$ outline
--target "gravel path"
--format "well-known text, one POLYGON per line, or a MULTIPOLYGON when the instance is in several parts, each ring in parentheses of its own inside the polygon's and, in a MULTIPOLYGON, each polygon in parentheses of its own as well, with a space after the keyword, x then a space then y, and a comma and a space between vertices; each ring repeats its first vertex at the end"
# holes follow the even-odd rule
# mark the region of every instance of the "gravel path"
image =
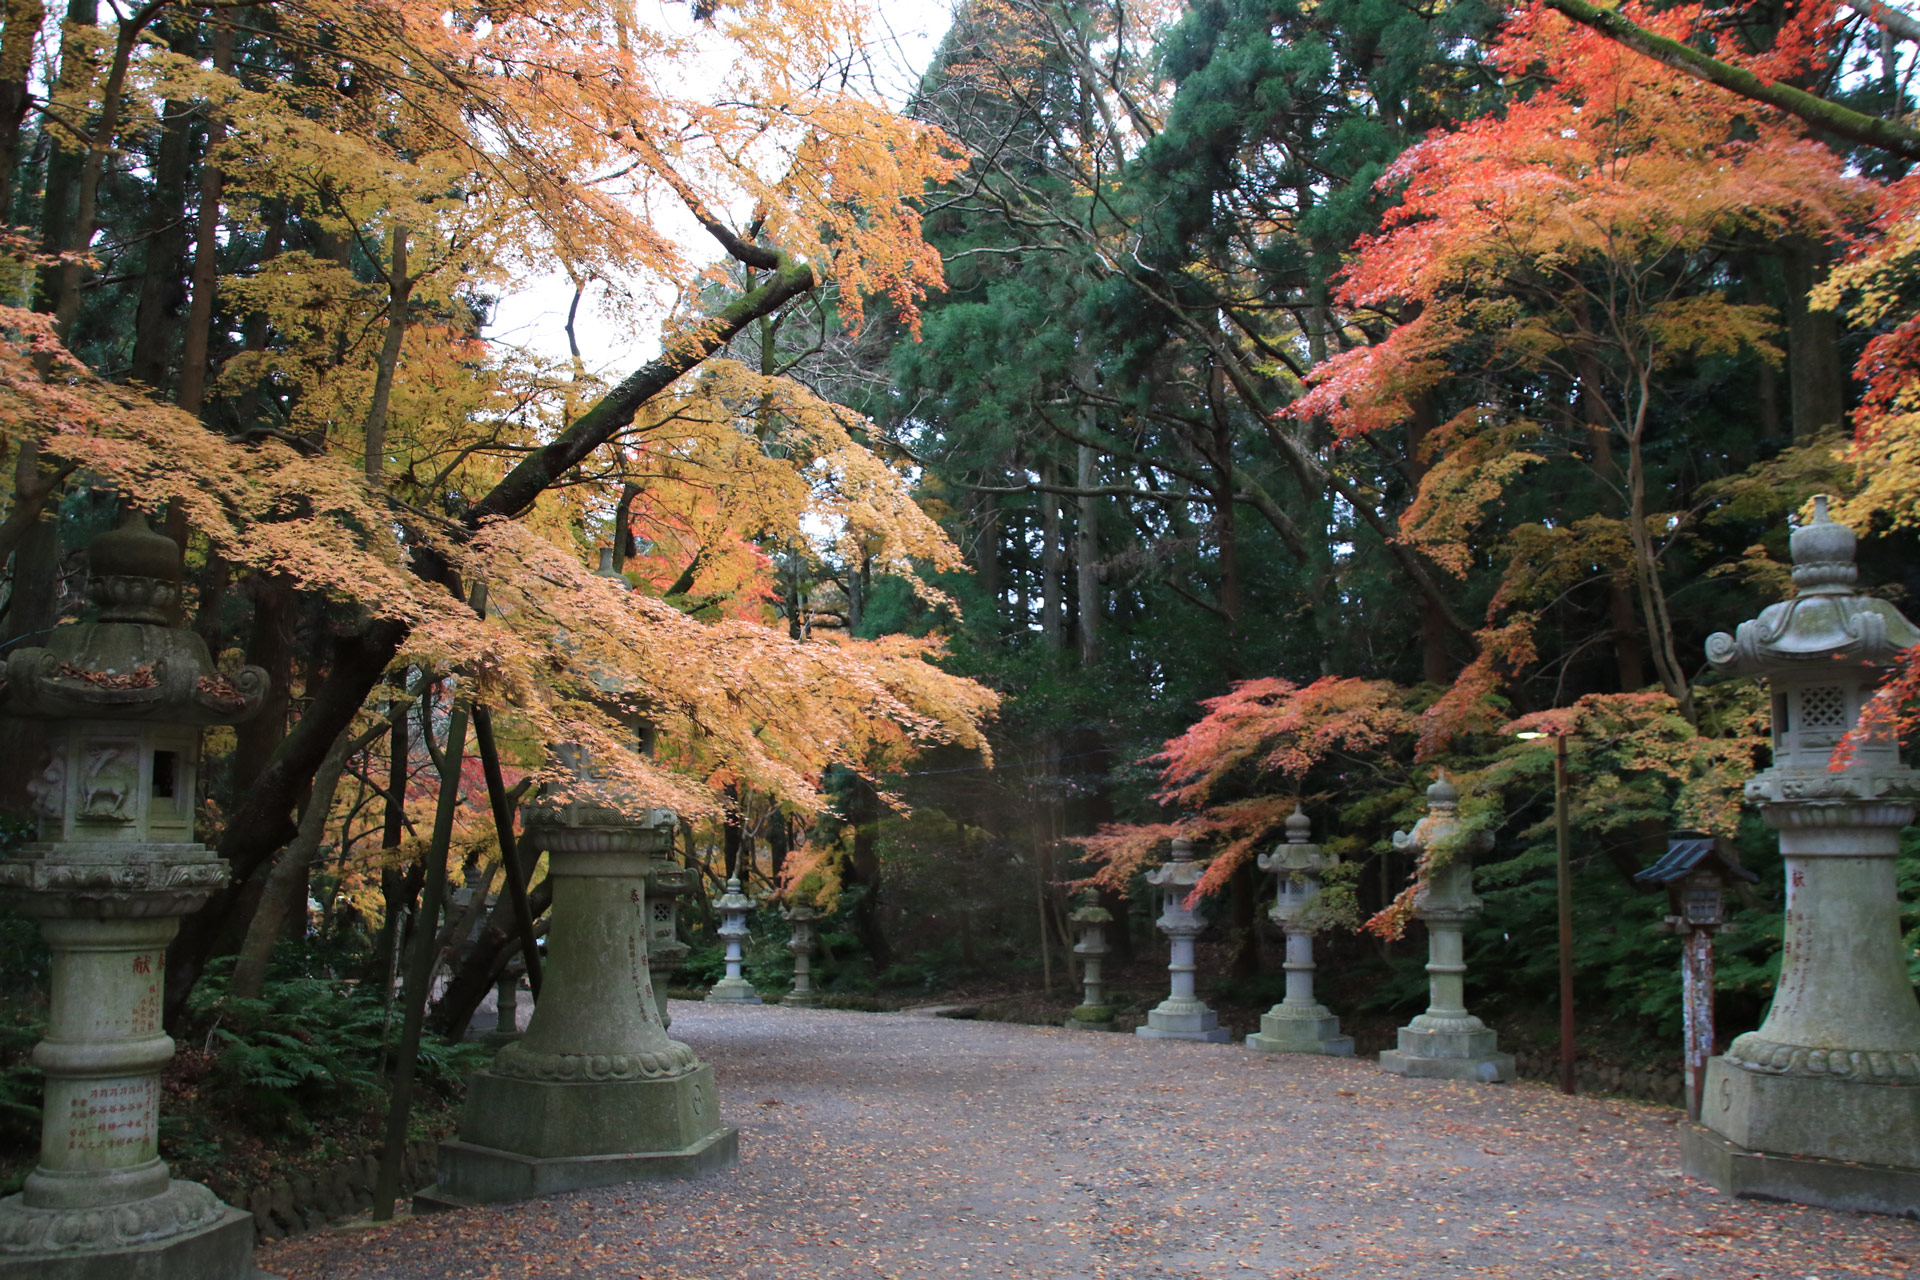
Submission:
POLYGON ((1920 1223, 1729 1199, 1678 1174, 1676 1112, 1639 1104, 1566 1098, 1540 1085, 1476 1086, 1389 1077, 1366 1061, 1262 1056, 1241 1048, 911 1016, 675 1004, 674 1032, 715 1066, 725 1118, 740 1129, 741 1164, 698 1182, 613 1187, 512 1206, 324 1233, 262 1249, 258 1265, 289 1280, 537 1280, 569 1276, 694 1280, 1268 1276, 1339 1280, 1590 1277, 1690 1280, 1825 1280, 1848 1275, 1920 1277, 1920 1223))

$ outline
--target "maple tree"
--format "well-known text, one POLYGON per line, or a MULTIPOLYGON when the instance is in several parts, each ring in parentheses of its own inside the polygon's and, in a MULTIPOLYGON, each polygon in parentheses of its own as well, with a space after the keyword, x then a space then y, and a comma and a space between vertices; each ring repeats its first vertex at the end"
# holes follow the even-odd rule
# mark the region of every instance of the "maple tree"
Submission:
MULTIPOLYGON (((827 766, 863 767, 882 743, 975 742, 990 696, 932 666, 933 642, 794 642, 766 624, 766 565, 750 539, 824 520, 867 542, 882 573, 953 562, 953 549, 908 496, 901 476, 858 444, 856 418, 789 382, 709 359, 731 335, 831 279, 850 325, 871 294, 911 325, 917 298, 940 278, 908 197, 952 170, 939 131, 900 118, 840 73, 858 53, 867 17, 856 4, 773 1, 723 5, 708 18, 642 21, 623 5, 518 3, 448 19, 438 6, 321 3, 238 6, 148 5, 103 31, 75 18, 48 77, 55 98, 23 123, 51 138, 40 254, 43 310, 7 309, 0 389, 18 482, 6 532, 24 543, 54 522, 34 519, 77 473, 193 532, 200 624, 219 636, 226 583, 250 582, 282 708, 243 730, 219 844, 240 885, 264 879, 318 770, 340 768, 337 747, 372 712, 399 722, 408 698, 371 698, 387 671, 459 672, 459 696, 510 709, 517 741, 584 744, 640 805, 667 803, 696 818, 719 808, 709 777, 735 776, 807 814, 820 809, 827 766), (95 237, 123 146, 185 149, 173 195, 185 221, 197 166, 197 231, 181 345, 142 294, 136 364, 174 388, 121 383, 114 291, 85 287, 94 255, 122 250, 95 237), (655 298, 671 303, 658 356, 609 386, 482 341, 478 322, 491 296, 529 266, 617 287, 629 315, 655 298), (658 598, 663 588, 631 593, 582 567, 624 486, 646 495, 633 516, 712 610, 707 623, 658 598), (657 758, 639 754, 604 690, 628 690, 671 745, 657 758), (702 265, 667 208, 745 271, 733 277, 702 265), (299 656, 278 640, 298 613, 334 619, 299 656), (477 618, 461 598, 478 581, 492 604, 477 618), (755 409, 777 405, 779 431, 757 433, 755 409)), ((186 925, 169 969, 175 1008, 243 898, 230 892, 186 925)), ((164 279, 188 264, 149 248, 143 275, 164 279)), ((7 47, 42 15, 18 6, 7 16, 7 47)))

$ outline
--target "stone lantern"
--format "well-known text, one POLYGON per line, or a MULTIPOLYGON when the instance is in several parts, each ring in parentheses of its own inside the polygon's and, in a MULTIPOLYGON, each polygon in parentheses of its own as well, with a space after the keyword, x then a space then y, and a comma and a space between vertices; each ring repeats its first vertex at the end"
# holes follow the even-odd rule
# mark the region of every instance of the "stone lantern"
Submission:
POLYGON ((1259 858, 1258 868, 1278 875, 1278 898, 1268 917, 1285 931, 1286 943, 1286 992, 1283 1000, 1262 1016, 1260 1032, 1247 1036, 1247 1046, 1265 1052, 1297 1052, 1351 1057, 1355 1048, 1351 1037, 1340 1035, 1338 1019, 1314 999, 1313 935, 1319 926, 1320 870, 1330 862, 1316 844, 1309 843, 1310 822, 1298 807, 1286 822, 1287 841, 1274 851, 1259 858))
POLYGON ((415 1198, 417 1210, 506 1201, 640 1179, 695 1176, 734 1162, 738 1134, 720 1122, 712 1073, 687 1045, 670 1039, 660 1017, 649 956, 650 915, 646 898, 649 869, 670 848, 678 820, 671 810, 653 809, 638 821, 618 809, 584 749, 570 744, 555 750, 570 775, 563 786, 546 786, 522 809, 528 837, 546 849, 554 888, 542 989, 526 1031, 470 1079, 458 1139, 440 1146, 438 1186, 415 1198))
POLYGON ((1098 891, 1088 887, 1078 908, 1067 919, 1080 930, 1072 953, 1083 961, 1083 1000, 1070 1014, 1064 1025, 1069 1029, 1094 1030, 1114 1030, 1114 1011, 1104 1002, 1102 984, 1102 962, 1110 949, 1106 941, 1105 928, 1112 919, 1111 913, 1098 904, 1098 891))
POLYGON ((738 876, 728 879, 725 893, 713 903, 722 914, 723 922, 716 932, 726 943, 725 959, 726 973, 710 990, 706 998, 710 1002, 749 1004, 760 1004, 762 1000, 753 986, 742 974, 743 960, 742 946, 749 933, 747 915, 754 905, 752 899, 744 895, 738 876))
POLYGON ((1846 1209, 1920 1214, 1920 1013, 1902 947, 1895 870, 1901 828, 1913 820, 1920 775, 1900 762, 1897 739, 1882 730, 1865 735, 1842 768, 1831 767, 1834 749, 1855 723, 1884 670, 1901 650, 1920 642, 1920 630, 1885 601, 1855 593, 1854 532, 1828 518, 1825 498, 1816 498, 1814 520, 1791 535, 1795 596, 1707 642, 1708 661, 1721 673, 1769 679, 1773 713, 1773 764, 1746 783, 1745 794, 1778 833, 1786 880, 1783 955, 1772 1004, 1760 1029, 1738 1037, 1707 1065, 1702 1128, 1689 1129, 1683 1141, 1683 1167, 1731 1192, 1846 1209))
POLYGON ((99 618, 55 627, 43 648, 16 649, 5 661, 0 713, 48 722, 49 755, 32 789, 40 837, 0 862, 0 886, 22 914, 37 918, 53 959, 49 1031, 31 1057, 45 1075, 41 1155, 22 1192, 0 1201, 0 1277, 6 1280, 245 1279, 252 1276, 253 1223, 198 1183, 173 1180, 156 1151, 161 1072, 176 1048, 161 1028, 166 948, 183 917, 228 883, 228 865, 192 837, 203 727, 240 721, 258 711, 269 686, 265 671, 251 667, 223 676, 199 636, 178 624, 182 572, 179 547, 136 515, 89 546, 89 594, 99 618))
POLYGON ((815 1007, 819 1002, 819 996, 812 986, 810 964, 814 943, 814 926, 818 916, 814 906, 802 899, 786 910, 785 917, 793 927, 787 946, 794 958, 794 973, 792 989, 781 1000, 782 1006, 800 1008, 815 1007))
POLYGON ((1227 1042, 1232 1035, 1218 1024, 1217 1014, 1195 995, 1194 941, 1205 924, 1186 902, 1204 870, 1192 860, 1192 840, 1182 837, 1172 840, 1172 860, 1144 877, 1162 892, 1162 912, 1155 924, 1170 938, 1170 995, 1149 1013, 1147 1024, 1135 1029, 1140 1037, 1227 1042))
POLYGON ((656 978, 655 989, 656 1002, 663 1026, 670 1028, 672 1021, 667 1002, 667 990, 683 967, 690 947, 677 936, 678 903, 692 888, 692 873, 686 868, 670 860, 671 842, 669 837, 668 847, 648 864, 646 894, 649 912, 648 947, 650 967, 656 978))
POLYGON ((1464 1001, 1464 925, 1483 910, 1483 902, 1472 893, 1472 856, 1489 848, 1490 840, 1464 838, 1459 834, 1458 793, 1443 772, 1427 790, 1428 812, 1410 833, 1394 833, 1395 847, 1415 856, 1440 852, 1445 864, 1422 874, 1416 890, 1414 914, 1428 926, 1430 1006, 1397 1033, 1397 1048, 1380 1053, 1382 1069, 1407 1076, 1497 1083, 1513 1079, 1514 1056, 1497 1050, 1496 1033, 1467 1011, 1464 1001))

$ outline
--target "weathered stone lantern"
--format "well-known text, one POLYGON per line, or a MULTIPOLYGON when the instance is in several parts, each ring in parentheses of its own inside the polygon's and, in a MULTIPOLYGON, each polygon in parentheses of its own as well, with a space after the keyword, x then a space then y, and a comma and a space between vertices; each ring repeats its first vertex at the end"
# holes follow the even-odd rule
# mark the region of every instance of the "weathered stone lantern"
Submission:
POLYGON ((528 837, 546 850, 554 888, 542 989, 524 1036, 500 1049, 491 1064, 470 1078, 457 1141, 441 1144, 437 1187, 415 1199, 422 1210, 503 1201, 641 1179, 694 1176, 733 1163, 737 1153, 737 1132, 719 1120, 711 1066, 700 1063, 689 1046, 670 1039, 660 1016, 648 949, 650 917, 646 896, 649 868, 671 845, 678 818, 668 809, 654 809, 639 821, 619 810, 584 748, 568 744, 555 750, 570 775, 563 786, 546 786, 522 809, 528 837))
POLYGON ((1111 913, 1098 905, 1098 891, 1088 887, 1078 908, 1068 916, 1068 921, 1079 929, 1079 938, 1073 948, 1073 954, 1083 962, 1083 1001, 1071 1011, 1064 1025, 1069 1029, 1094 1030, 1114 1030, 1114 1011, 1103 1001, 1102 964, 1110 949, 1106 941, 1106 926, 1112 919, 1111 913))
POLYGON ((1217 1015, 1195 993, 1194 943, 1205 924, 1186 902, 1205 869, 1192 861, 1192 840, 1182 837, 1172 840, 1172 860, 1145 876, 1148 883, 1161 889, 1162 912, 1155 924, 1170 938, 1170 995, 1149 1013, 1147 1025, 1135 1028, 1139 1037, 1227 1042, 1231 1032, 1219 1025, 1217 1015))
POLYGON ((1261 1031, 1247 1036, 1247 1046, 1265 1052, 1297 1052, 1351 1057, 1354 1051, 1353 1038, 1339 1034, 1339 1020, 1314 998, 1313 936, 1320 925, 1320 872, 1330 861, 1317 845, 1309 842, 1310 820, 1297 808, 1286 822, 1287 840, 1273 852, 1260 856, 1257 866, 1278 876, 1277 900, 1268 917, 1285 931, 1285 999, 1261 1017, 1261 1031))
POLYGON ((1759 877, 1728 857, 1717 839, 1705 832, 1673 832, 1665 856, 1633 878, 1637 884, 1665 888, 1670 906, 1662 927, 1682 938, 1683 1041, 1688 1117, 1697 1123, 1700 1118, 1706 1066, 1714 1040, 1713 934, 1725 926, 1723 888, 1729 879, 1755 883, 1759 877))
POLYGON ((0 862, 0 887, 23 914, 38 918, 53 959, 49 1031, 31 1059, 45 1074, 41 1155, 22 1192, 0 1201, 0 1276, 7 1280, 246 1279, 252 1276, 252 1221, 197 1183, 173 1180, 157 1152, 160 1073, 176 1048, 161 1028, 166 948, 182 918, 228 882, 228 865, 192 837, 203 727, 240 721, 260 709, 269 680, 259 667, 221 675, 199 636, 178 624, 182 572, 179 547, 136 515, 89 546, 89 596, 99 609, 98 620, 57 626, 44 647, 16 650, 5 661, 0 713, 48 722, 50 756, 32 787, 41 838, 0 862))
POLYGON ((794 957, 794 974, 792 988, 781 1000, 782 1006, 799 1008, 816 1007, 819 1002, 819 996, 812 986, 810 967, 811 957, 814 947, 814 925, 818 918, 817 912, 811 904, 801 898, 785 911, 785 917, 793 928, 786 947, 794 957))
POLYGON ((1498 1050, 1496 1033, 1464 1007, 1464 926, 1484 909, 1472 890, 1472 857, 1491 845, 1483 834, 1478 840, 1459 835, 1458 793, 1443 772, 1427 790, 1428 812, 1410 833, 1394 833, 1395 847, 1415 856, 1440 854, 1443 864, 1421 875, 1416 891, 1414 914, 1428 926, 1430 1006, 1397 1033, 1397 1048, 1380 1053, 1381 1068, 1399 1075, 1494 1083, 1513 1079, 1514 1058, 1498 1050))
POLYGON ((692 888, 692 872, 669 859, 672 847, 670 836, 666 849, 650 861, 647 872, 646 896, 649 910, 648 947, 651 969, 655 977, 656 1002, 663 1026, 670 1028, 672 1019, 667 1005, 668 989, 682 968, 691 948, 678 937, 678 903, 692 888))
POLYGON ((722 923, 715 933, 725 941, 725 976, 711 988, 706 998, 709 1002, 752 1004, 762 1003, 761 998, 750 982, 743 977, 743 942, 749 935, 747 915, 754 905, 752 899, 744 894, 738 877, 731 877, 727 883, 726 892, 713 904, 722 914, 722 923))
POLYGON ((1832 767, 1833 750, 1857 721, 1882 672, 1901 650, 1920 642, 1920 631, 1888 602, 1855 593, 1854 533, 1829 519, 1824 498, 1816 498, 1814 520, 1791 535, 1795 596, 1707 642, 1708 661, 1725 674, 1768 678, 1773 703, 1773 763, 1746 783, 1745 795, 1777 831, 1786 874, 1784 949, 1773 1001, 1761 1028, 1738 1037, 1707 1068, 1702 1123, 1684 1136, 1683 1167, 1731 1192, 1839 1208, 1920 1215, 1920 1013, 1902 949, 1895 870, 1901 828, 1913 820, 1920 774, 1902 764, 1892 733, 1870 732, 1839 770, 1832 767))

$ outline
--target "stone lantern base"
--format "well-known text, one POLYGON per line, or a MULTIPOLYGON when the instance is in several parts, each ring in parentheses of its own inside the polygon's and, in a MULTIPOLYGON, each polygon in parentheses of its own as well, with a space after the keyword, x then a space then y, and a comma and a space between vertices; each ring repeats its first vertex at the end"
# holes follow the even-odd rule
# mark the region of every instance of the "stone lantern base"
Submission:
POLYGON ((1217 1014, 1210 1008, 1196 999, 1179 1000, 1171 998, 1149 1011, 1147 1024, 1135 1028, 1135 1034, 1142 1038, 1192 1040, 1215 1043, 1226 1043, 1232 1039, 1231 1031, 1219 1025, 1217 1014))
POLYGON ((1073 1008, 1063 1024, 1067 1030, 1112 1031, 1117 1030, 1113 1008, 1103 1005, 1080 1005, 1073 1008))
MULTIPOLYGON (((1683 1170, 1732 1194, 1778 1199, 1832 1208, 1920 1216, 1920 1084, 1916 1084, 1915 1055, 1899 1053, 1833 1053, 1816 1068, 1808 1061, 1816 1051, 1779 1051, 1783 1067, 1755 1071, 1724 1055, 1708 1060, 1701 1128, 1690 1131, 1683 1140, 1683 1170)), ((1737 1051, 1758 1037, 1744 1036, 1734 1043, 1737 1051)))
POLYGON ((1475 1017, 1445 1020, 1422 1014, 1397 1032, 1398 1048, 1380 1053, 1380 1066, 1385 1071, 1414 1078, 1446 1079, 1484 1083, 1510 1083, 1516 1074, 1513 1054, 1498 1051, 1496 1033, 1475 1017))
POLYGON ((820 997, 817 992, 809 990, 802 992, 794 991, 781 996, 779 1001, 780 1007, 797 1008, 814 1008, 820 1005, 820 997))
POLYGON ((743 978, 722 978, 716 982, 705 997, 706 1002, 731 1003, 757 1005, 764 1002, 752 984, 743 978))
POLYGON ((253 1267, 254 1223, 251 1215, 220 1203, 200 1184, 175 1181, 160 1196, 94 1211, 30 1209, 17 1194, 0 1201, 0 1230, 11 1241, 27 1244, 32 1237, 56 1236, 69 1248, 45 1252, 0 1252, 0 1280, 273 1280, 253 1267), (189 1202, 189 1211, 210 1210, 212 1220, 192 1230, 157 1240, 139 1240, 139 1231, 154 1229, 154 1219, 141 1213, 151 1203, 154 1212, 176 1216, 178 1200, 189 1202), (81 1240, 86 1241, 86 1252, 77 1251, 81 1240))
MULTIPOLYGON (((678 1075, 651 1078, 546 1080, 521 1078, 484 1070, 471 1077, 458 1140, 441 1144, 437 1187, 415 1197, 416 1210, 425 1211, 507 1201, 638 1180, 691 1178, 728 1167, 737 1161, 737 1131, 719 1121, 711 1066, 700 1064, 678 1075)), ((618 1060, 607 1060, 601 1070, 618 1070, 618 1060)))
POLYGON ((1682 1171, 1733 1196, 1794 1203, 1848 1211, 1878 1213, 1920 1218, 1920 1168, 1773 1154, 1742 1147, 1703 1127, 1690 1126, 1681 1133, 1682 1171))
POLYGON ((1339 1019, 1320 1005, 1304 1009, 1291 1009, 1283 1005, 1261 1016, 1261 1032, 1250 1034, 1246 1040, 1247 1047, 1258 1051, 1272 1053, 1303 1053, 1350 1057, 1354 1054, 1354 1039, 1340 1033, 1339 1019))

